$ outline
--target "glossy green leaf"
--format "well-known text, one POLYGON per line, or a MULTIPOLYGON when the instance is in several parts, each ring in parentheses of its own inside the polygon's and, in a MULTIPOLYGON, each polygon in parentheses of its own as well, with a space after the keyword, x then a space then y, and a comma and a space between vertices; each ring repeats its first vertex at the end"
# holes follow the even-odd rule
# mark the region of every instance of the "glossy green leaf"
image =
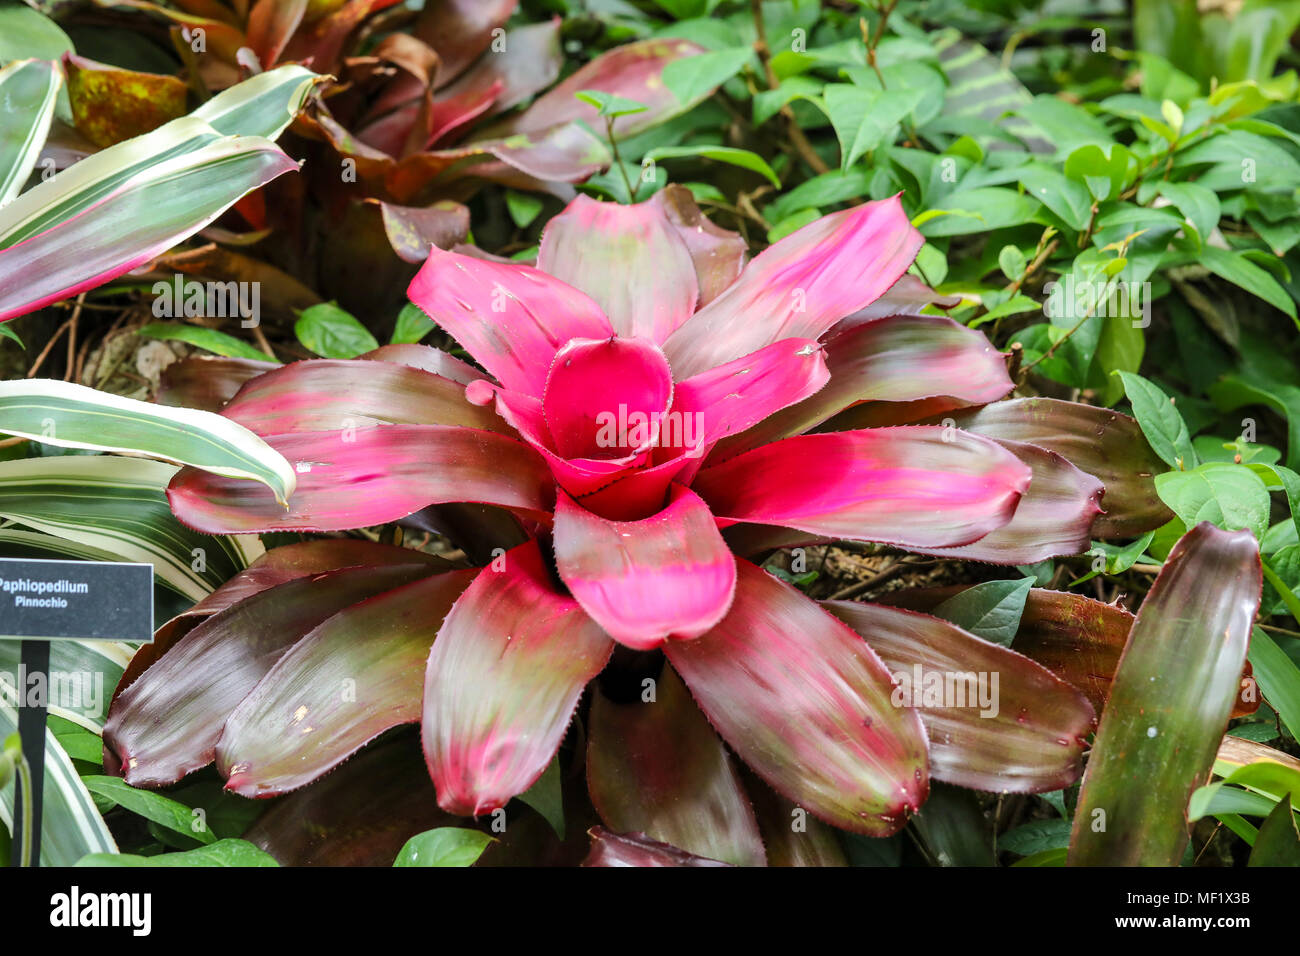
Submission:
POLYGON ((398 315, 390 342, 390 344, 414 344, 418 343, 437 327, 434 323, 418 306, 408 302, 403 306, 398 315))
POLYGON ((171 830, 204 844, 211 844, 217 841, 200 815, 195 814, 192 809, 170 798, 151 791, 134 788, 118 777, 92 775, 81 778, 90 792, 109 798, 113 803, 171 830))
POLYGON ((1249 656, 1254 678, 1258 683, 1265 698, 1294 737, 1300 738, 1300 669, 1292 658, 1288 656, 1266 632, 1256 627, 1252 634, 1249 656))
POLYGON ((597 90, 583 90, 574 94, 578 99, 596 108, 599 116, 611 119, 643 112, 649 109, 647 105, 634 100, 597 90))
POLYGON ((333 303, 323 303, 304 310, 295 324, 294 331, 300 342, 311 351, 325 358, 350 359, 379 347, 377 340, 356 318, 333 303))
POLYGON ((274 858, 247 841, 239 839, 224 839, 202 847, 180 852, 172 852, 149 856, 131 854, 101 853, 86 855, 74 864, 78 867, 272 867, 279 865, 274 858))
POLYGON ((1173 469, 1187 469, 1195 467, 1198 460, 1193 447, 1187 426, 1171 399, 1153 383, 1133 373, 1120 371, 1126 394, 1133 408, 1134 415, 1152 448, 1161 459, 1173 469))
POLYGON ((755 57, 754 51, 748 47, 736 47, 691 56, 669 62, 663 68, 662 76, 664 85, 683 104, 696 102, 733 76, 755 57))
POLYGON ((1228 531, 1247 530, 1260 540, 1268 530, 1270 505, 1269 495, 1264 483, 1256 473, 1246 466, 1219 462, 1208 462, 1191 471, 1174 471, 1155 476, 1156 488, 1162 499, 1189 528, 1205 520, 1228 531))
POLYGON ((221 356, 244 358, 263 361, 275 361, 272 357, 245 341, 215 329, 176 323, 149 323, 138 330, 140 335, 150 338, 165 340, 182 341, 221 356))
POLYGON ((1030 590, 1034 583, 1032 578, 986 582, 969 588, 938 605, 932 613, 981 638, 1008 647, 1016 635, 1030 590))
POLYGON ((1288 292, 1267 271, 1236 252, 1207 245, 1201 250, 1199 261, 1213 273, 1267 302, 1297 321, 1296 304, 1288 292))
POLYGON ((753 171, 763 176, 779 189, 781 185, 780 180, 765 160, 752 151, 730 147, 705 145, 707 146, 668 146, 655 148, 646 153, 643 161, 657 161, 688 157, 697 157, 724 163, 753 171))
POLYGON ((1278 802, 1260 828, 1247 864, 1251 867, 1300 867, 1300 825, 1291 807, 1291 799, 1285 799, 1278 802))
POLYGON ((481 831, 463 828, 443 827, 421 833, 409 839, 398 854, 392 866, 397 867, 468 867, 475 863, 493 839, 481 831))

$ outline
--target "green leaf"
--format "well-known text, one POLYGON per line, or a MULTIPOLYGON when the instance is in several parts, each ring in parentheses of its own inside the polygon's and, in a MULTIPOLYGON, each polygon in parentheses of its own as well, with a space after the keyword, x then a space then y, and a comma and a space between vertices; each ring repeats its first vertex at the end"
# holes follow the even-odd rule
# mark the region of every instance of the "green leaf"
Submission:
POLYGON ((1300 867, 1300 828, 1297 824, 1296 816, 1292 809, 1290 795, 1285 799, 1280 800, 1262 824, 1257 835, 1247 865, 1251 867, 1300 867))
POLYGON ((27 313, 53 301, 105 283, 160 254, 207 225, 246 194, 298 166, 271 141, 258 137, 223 137, 197 120, 184 116, 147 135, 131 139, 90 156, 20 195, 0 211, 0 272, 25 277, 23 282, 0 287, 0 320, 27 313), (96 170, 103 171, 94 161, 123 147, 151 152, 133 163, 130 153, 118 155, 110 173, 128 163, 144 167, 106 192, 99 191, 113 176, 91 181, 96 170))
POLYGON ((1263 480, 1248 466, 1210 461, 1191 471, 1175 471, 1157 475, 1155 481, 1158 495, 1178 516, 1189 529, 1204 520, 1226 530, 1248 530, 1260 540, 1267 531, 1269 522, 1270 498, 1263 480))
POLYGON ((398 315, 391 339, 391 344, 414 344, 419 342, 432 331, 436 328, 436 324, 417 306, 409 302, 403 306, 398 315))
POLYGON ((613 94, 597 90, 582 90, 574 94, 577 99, 596 108, 599 116, 611 119, 644 112, 650 108, 646 104, 613 94))
POLYGON ((776 174, 762 157, 748 150, 721 146, 704 145, 700 146, 659 147, 646 152, 643 162, 686 157, 699 157, 725 163, 757 172, 779 189, 781 184, 776 174))
POLYGON ((814 208, 806 208, 798 211, 780 220, 773 228, 768 231, 767 237, 769 244, 774 243, 803 227, 809 225, 821 218, 821 210, 814 208))
POLYGON ((1013 852, 1027 857, 1050 850, 1062 850, 1068 847, 1071 828, 1070 821, 1062 819, 1033 820, 998 837, 998 849, 1013 852))
POLYGON ((157 793, 132 787, 119 777, 103 776, 87 776, 82 779, 89 791, 112 800, 115 804, 173 831, 204 844, 216 843, 216 839, 201 816, 196 815, 192 809, 170 798, 157 793))
POLYGON ((378 343, 372 333, 353 316, 332 302, 312 306, 302 312, 295 324, 294 330, 297 338, 307 349, 325 358, 350 359, 378 348, 378 343))
POLYGON ((1132 158, 1131 151, 1119 144, 1113 144, 1108 151, 1093 143, 1074 150, 1066 159, 1064 166, 1064 176, 1086 185, 1092 196, 1099 200, 1118 197, 1127 182, 1128 171, 1132 158))
POLYGON ((981 187, 956 191, 945 196, 940 201, 947 215, 925 223, 918 229, 928 238, 979 233, 1030 222, 1040 213, 1038 201, 1012 190, 998 187, 981 187))
POLYGON ((1179 211, 1192 223, 1200 237, 1207 238, 1218 224, 1221 214, 1218 196, 1212 191, 1196 183, 1188 182, 1176 183, 1161 181, 1157 187, 1158 193, 1170 200, 1179 211))
POLYGON ((505 194, 505 199, 508 212, 517 228, 525 229, 534 221, 544 208, 544 201, 540 196, 511 189, 506 189, 505 194))
POLYGON ((224 90, 208 100, 189 115, 208 124, 218 133, 231 136, 263 137, 272 140, 279 137, 302 109, 313 87, 322 77, 298 65, 285 65, 256 75, 224 90))
POLYGON ((1034 583, 1033 577, 1018 580, 1006 580, 986 582, 967 589, 938 605, 932 613, 983 639, 1009 647, 1018 629, 1028 595, 1034 583))
POLYGON ((394 867, 467 867, 475 863, 493 839, 480 831, 465 828, 443 827, 423 832, 409 839, 399 852, 394 862, 394 867))
POLYGON ((1067 860, 1068 850, 1064 848, 1050 848, 1024 858, 1011 865, 1015 867, 1065 867, 1067 860))
POLYGON ((1000 251, 998 257, 999 266, 1006 278, 1011 281, 1018 280, 1027 267, 1027 259, 1024 253, 1015 245, 1004 245, 1000 251))
POLYGON ((53 119, 63 75, 54 62, 42 60, 23 60, 11 63, 0 70, 0 103, 6 115, 4 123, 0 123, 0 206, 4 205, 19 193, 33 170, 53 119))
POLYGON ((891 90, 870 90, 854 84, 827 84, 823 92, 826 111, 839 140, 841 149, 841 168, 846 171, 863 155, 884 144, 892 129, 916 108, 923 92, 915 89, 891 90))
POLYGON ((0 6, 0 63, 32 57, 44 60, 59 60, 64 53, 73 51, 73 44, 64 31, 51 19, 20 3, 7 3, 0 6))
POLYGON ((61 381, 34 379, 0 382, 0 431, 58 446, 140 454, 198 468, 228 477, 256 480, 270 487, 279 502, 285 502, 297 483, 293 469, 282 456, 251 431, 226 418, 210 412, 151 404, 61 381))
POLYGON ((1094 148, 1111 145, 1113 140, 1102 121, 1082 107, 1067 102, 1063 99, 1047 94, 1040 94, 1017 111, 1019 116, 1027 120, 1043 132, 1045 138, 1057 146, 1058 152, 1068 152, 1090 144, 1094 148))
POLYGON ((774 89, 761 91, 753 97, 753 122, 755 126, 760 126, 780 111, 782 107, 797 99, 809 100, 815 102, 820 95, 824 85, 821 81, 801 76, 786 78, 774 89))
POLYGON ((1277 713, 1282 722, 1293 737, 1300 739, 1300 668, 1276 643, 1268 634, 1256 627, 1252 634, 1249 656, 1254 676, 1265 698, 1277 713))
POLYGON ((528 790, 517 797, 544 817, 561 840, 565 839, 565 824, 559 763, 558 759, 553 759, 541 776, 528 790))
POLYGON ((1196 467, 1197 459, 1187 426, 1171 399, 1158 387, 1135 373, 1119 371, 1127 397, 1143 433, 1158 457, 1173 468, 1178 469, 1196 467))
POLYGON ((665 65, 662 74, 663 82, 678 101, 684 104, 694 103, 706 96, 737 73, 756 56, 750 47, 735 47, 675 60, 665 65))
POLYGON ((1067 225, 1076 230, 1085 230, 1090 218, 1093 199, 1084 185, 1043 164, 1035 163, 1020 167, 1017 171, 1029 195, 1040 202, 1060 218, 1067 225))
MULTIPOLYGON (((101 207, 110 196, 117 205, 131 204, 132 216, 143 224, 186 213, 197 231, 205 222, 202 199, 213 184, 236 174, 227 156, 254 155, 274 148, 266 141, 279 135, 298 112, 317 77, 299 66, 286 66, 261 74, 219 93, 189 116, 172 121, 154 131, 91 154, 49 180, 24 193, 0 211, 0 250, 74 219, 92 207, 100 206, 99 217, 112 211, 101 207), (150 217, 140 217, 140 209, 149 209, 150 217), (222 138, 229 136, 242 136, 241 142, 222 138)), ((119 250, 124 246, 124 230, 99 230, 101 237, 92 229, 87 233, 102 244, 114 243, 119 250)), ((76 250, 83 258, 97 246, 86 240, 76 250)))
POLYGON ((264 361, 275 361, 275 359, 245 341, 218 330, 178 323, 150 323, 139 329, 139 334, 150 338, 182 341, 218 355, 245 358, 264 361))
POLYGON ((0 337, 8 338, 17 343, 19 347, 25 349, 25 345, 23 344, 21 339, 15 331, 7 324, 0 324, 0 337))
POLYGON ((1294 300, 1270 274, 1244 257, 1239 253, 1206 245, 1201 250, 1199 261, 1214 274, 1264 300, 1297 321, 1297 312, 1294 300))
POLYGON ((74 864, 79 867, 275 867, 279 865, 275 858, 243 839, 223 839, 201 847, 181 852, 164 853, 151 856, 111 853, 98 853, 85 856, 74 864))

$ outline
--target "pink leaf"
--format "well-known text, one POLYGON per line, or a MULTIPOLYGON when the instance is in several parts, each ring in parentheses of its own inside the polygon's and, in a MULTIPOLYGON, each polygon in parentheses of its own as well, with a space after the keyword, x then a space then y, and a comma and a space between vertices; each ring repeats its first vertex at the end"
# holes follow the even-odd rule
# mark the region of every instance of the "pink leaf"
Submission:
POLYGON ((475 501, 544 515, 552 508, 553 483, 544 461, 523 443, 499 434, 455 426, 394 425, 343 431, 266 436, 266 441, 294 463, 298 481, 286 512, 264 486, 250 481, 223 478, 192 468, 182 468, 169 484, 168 497, 174 513, 187 525, 211 534, 279 530, 343 530, 381 524, 401 518, 433 503, 475 501))
POLYGON ((734 284, 670 336, 663 346, 678 378, 693 375, 786 338, 818 338, 841 319, 871 303, 893 285, 908 268, 924 240, 910 225, 897 197, 827 215, 777 242, 749 263, 734 284))
POLYGON ((928 795, 928 778, 925 737, 916 711, 891 705, 892 681, 884 665, 858 636, 799 592, 750 563, 740 560, 735 604, 723 622, 698 640, 666 644, 665 653, 714 727, 748 766, 800 807, 840 828, 881 837, 897 832, 928 795))
POLYGON ((744 431, 794 403, 818 392, 831 378, 821 349, 815 341, 807 339, 786 339, 765 347, 754 353, 716 367, 679 383, 672 409, 682 417, 696 415, 702 417, 702 428, 693 430, 707 443, 744 431))
POLYGON ((680 234, 663 213, 660 203, 653 200, 630 206, 597 201, 581 195, 547 224, 538 254, 538 268, 589 294, 602 308, 619 336, 640 337, 659 343, 693 314, 698 296, 694 262, 680 234))
POLYGON ((769 417, 758 426, 717 448, 717 454, 727 457, 777 439, 806 432, 850 406, 867 401, 904 402, 949 395, 963 402, 981 404, 1001 398, 1013 388, 1003 357, 982 334, 941 316, 897 316, 868 322, 843 332, 832 331, 825 344, 825 360, 829 370, 830 384, 810 397, 769 417))
POLYGON ((640 454, 658 442, 661 421, 672 400, 673 383, 668 364, 659 348, 647 340, 611 337, 602 340, 574 339, 562 347, 556 355, 547 378, 542 410, 557 453, 566 458, 609 460, 640 454))
POLYGON ((476 816, 500 807, 533 784, 556 753, 585 684, 603 668, 614 645, 576 601, 556 590, 536 543, 530 541, 505 553, 474 580, 449 613, 430 652, 425 675, 422 734, 425 756, 442 808, 457 815, 476 816))
POLYGON ((718 227, 702 213, 688 189, 676 184, 671 184, 655 194, 650 202, 658 205, 684 242, 693 260, 699 291, 699 306, 706 305, 719 296, 739 275, 744 264, 747 248, 745 241, 738 233, 718 227))
POLYGON ((320 359, 297 362, 250 380, 223 410, 223 414, 259 434, 284 434, 292 432, 361 429, 384 424, 421 424, 456 425, 511 434, 499 416, 466 400, 464 386, 450 379, 412 367, 386 362, 320 359))
POLYGON ((925 548, 946 547, 969 543, 1009 522, 1022 495, 1030 486, 1031 470, 998 444, 957 430, 938 427, 902 427, 807 435, 784 439, 702 470, 692 485, 720 520, 780 525, 823 535, 925 548))
POLYGON ((433 250, 408 290, 409 298, 455 339, 505 386, 539 398, 543 393, 550 364, 559 348, 572 338, 608 338, 614 331, 596 303, 579 291, 529 266, 491 262, 462 254, 433 250))
POLYGON ((1007 565, 1031 564, 1052 557, 1080 554, 1089 548, 1093 520, 1102 512, 1099 504, 1104 488, 1099 480, 1075 467, 1059 455, 1026 443, 1007 441, 997 441, 1032 469, 1033 476, 1027 492, 1021 499, 1011 521, 975 542, 960 547, 933 549, 929 552, 942 556, 1007 565))
POLYGON ((561 494, 557 502, 554 531, 556 560, 562 578, 583 608, 617 641, 639 650, 658 646, 665 638, 692 639, 716 625, 729 610, 736 585, 735 559, 726 546, 701 498, 677 485, 670 505, 653 517, 631 522, 606 521, 561 494))

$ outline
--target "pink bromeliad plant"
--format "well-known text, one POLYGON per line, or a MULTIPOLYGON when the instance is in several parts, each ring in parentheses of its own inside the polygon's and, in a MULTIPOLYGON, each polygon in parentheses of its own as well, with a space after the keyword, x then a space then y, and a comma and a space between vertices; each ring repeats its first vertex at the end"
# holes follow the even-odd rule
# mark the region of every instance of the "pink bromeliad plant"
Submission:
POLYGON ((1133 422, 1106 410, 1043 399, 1000 401, 1013 389, 1004 358, 977 332, 919 310, 935 296, 905 273, 923 242, 894 198, 831 214, 780 241, 746 264, 741 239, 710 224, 680 188, 633 206, 578 199, 548 225, 535 266, 434 249, 408 293, 482 368, 427 346, 388 346, 355 361, 315 360, 234 375, 222 414, 258 434, 295 467, 297 484, 285 507, 266 486, 185 467, 168 488, 174 514, 201 532, 341 531, 395 522, 431 506, 465 502, 512 512, 522 533, 475 568, 367 540, 324 538, 278 548, 165 629, 125 675, 104 730, 109 759, 133 785, 164 785, 215 760, 231 791, 260 798, 312 783, 391 727, 419 722, 428 771, 444 811, 466 817, 489 813, 530 788, 556 755, 585 689, 615 657, 659 677, 662 710, 647 724, 596 690, 588 718, 590 795, 609 828, 642 832, 702 857, 763 862, 753 811, 727 749, 793 804, 840 828, 878 837, 896 832, 926 800, 932 779, 998 791, 1053 791, 1075 780, 1095 710, 1085 693, 1034 660, 915 610, 847 602, 818 603, 746 559, 779 546, 844 538, 987 562, 1016 565, 1086 550, 1090 538, 1158 525, 1166 517, 1135 460, 1147 454, 1133 422), (892 673, 996 674, 1001 682, 993 708, 929 707, 900 695, 892 673))

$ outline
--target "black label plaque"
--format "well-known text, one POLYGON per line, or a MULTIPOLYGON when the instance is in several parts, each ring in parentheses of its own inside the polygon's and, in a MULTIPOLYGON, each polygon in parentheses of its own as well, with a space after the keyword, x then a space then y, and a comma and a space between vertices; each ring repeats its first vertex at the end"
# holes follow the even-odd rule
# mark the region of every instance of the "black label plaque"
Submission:
POLYGON ((153 635, 153 567, 149 564, 0 558, 0 638, 47 640, 52 639, 79 639, 151 642, 153 635))

